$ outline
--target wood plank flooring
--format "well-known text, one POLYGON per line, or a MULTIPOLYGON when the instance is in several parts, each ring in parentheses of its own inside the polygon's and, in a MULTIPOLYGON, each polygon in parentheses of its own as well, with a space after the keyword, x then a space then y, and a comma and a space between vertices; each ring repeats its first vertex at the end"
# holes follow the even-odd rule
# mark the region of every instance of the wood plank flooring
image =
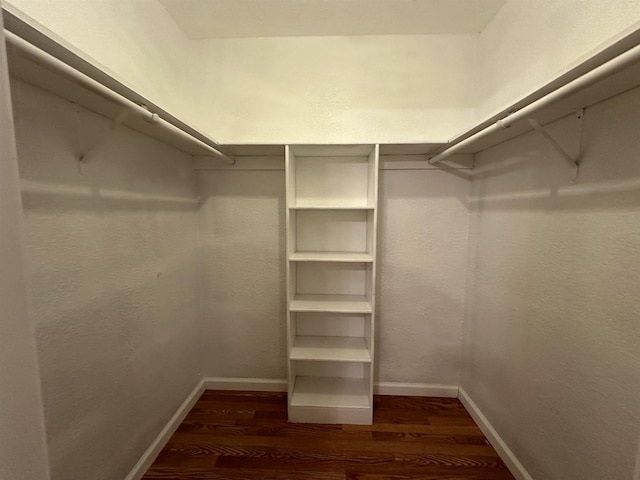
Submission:
POLYGON ((515 480, 457 399, 390 396, 375 396, 374 422, 372 426, 298 424, 287 423, 286 393, 223 391, 205 391, 201 397, 145 475, 144 480, 406 480, 515 480))

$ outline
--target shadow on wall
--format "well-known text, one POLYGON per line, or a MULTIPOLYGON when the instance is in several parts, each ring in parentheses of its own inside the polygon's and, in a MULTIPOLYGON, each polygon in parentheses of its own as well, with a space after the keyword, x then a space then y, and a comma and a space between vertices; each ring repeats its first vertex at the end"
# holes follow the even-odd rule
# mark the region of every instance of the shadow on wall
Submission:
POLYGON ((195 179, 191 157, 157 141, 121 126, 113 130, 111 120, 21 81, 13 79, 11 84, 17 137, 20 149, 20 172, 21 180, 28 191, 37 194, 45 194, 77 196, 101 196, 108 200, 131 201, 132 205, 149 198, 154 201, 163 202, 163 206, 171 207, 171 203, 187 203, 195 201, 195 179), (86 155, 84 161, 79 160, 86 155))
POLYGON ((123 478, 202 376, 199 346, 197 254, 197 200, 195 179, 190 156, 126 128, 118 129, 106 143, 102 143, 111 127, 110 120, 26 84, 15 81, 12 86, 24 214, 26 253, 42 381, 45 416, 54 477, 94 479, 109 471, 123 478), (82 165, 77 159, 96 144, 100 145, 82 165))
POLYGON ((496 209, 587 210, 617 209, 637 206, 640 202, 640 163, 638 157, 640 150, 640 138, 635 130, 640 119, 635 111, 627 107, 628 113, 618 111, 626 105, 637 105, 640 87, 585 110, 583 132, 578 131, 579 124, 572 117, 559 120, 547 126, 549 131, 564 147, 577 152, 578 137, 582 134, 582 146, 579 158, 580 170, 576 183, 572 182, 573 173, 559 155, 533 131, 477 155, 471 202, 484 210, 496 209))
MULTIPOLYGON (((640 116, 638 108, 639 88, 589 108, 585 114, 583 153, 578 183, 571 184, 572 175, 564 161, 535 134, 527 134, 494 147, 476 156, 477 171, 472 187, 470 253, 471 280, 467 298, 465 340, 465 380, 463 385, 534 478, 629 478, 636 462, 640 389, 638 342, 640 335, 637 319, 640 254, 638 247, 640 204, 640 138, 637 133, 640 116), (578 454, 584 461, 574 462, 578 454)), ((571 144, 570 118, 552 124, 551 131, 560 142, 571 144)))

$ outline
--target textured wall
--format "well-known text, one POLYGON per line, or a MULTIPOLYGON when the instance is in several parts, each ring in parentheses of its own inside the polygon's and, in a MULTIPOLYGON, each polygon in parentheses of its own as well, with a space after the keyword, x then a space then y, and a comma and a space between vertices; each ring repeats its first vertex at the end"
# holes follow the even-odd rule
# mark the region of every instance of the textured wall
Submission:
MULTIPOLYGON (((382 172, 380 181, 379 262, 378 372, 376 380, 388 382, 425 382, 455 384, 459 383, 467 238, 469 181, 436 170, 392 170, 382 172)), ((200 211, 202 245, 205 376, 286 378, 285 242, 285 204, 284 171, 237 171, 218 170, 198 172, 203 205, 200 211)))
POLYGON ((425 139, 444 140, 467 125, 477 101, 472 72, 477 71, 477 35, 429 35, 397 36, 256 38, 195 41, 190 45, 198 60, 199 82, 194 93, 199 99, 192 116, 194 122, 224 143, 363 143, 420 141, 425 139))
POLYGON ((202 259, 201 263, 204 341, 204 376, 286 378, 285 287, 285 183, 284 170, 268 171, 217 171, 199 171, 199 185, 201 198, 200 223, 202 259))
MULTIPOLYGON (((4 37, 0 31, 0 253, 0 303, 2 310, 0 317, 0 478, 16 480, 47 480, 49 476, 39 372, 37 364, 36 350, 29 307, 29 298, 23 259, 21 208, 17 160, 4 42, 4 37)), ((2 16, 0 12, 0 29, 2 28, 2 16)))
POLYGON ((380 176, 380 194, 378 274, 378 326, 377 337, 378 353, 377 380, 384 382, 403 382, 459 384, 467 250, 469 181, 439 170, 384 170, 380 176))
POLYGON ((582 60, 601 45, 631 26, 640 27, 640 2, 633 0, 509 0, 480 35, 479 52, 482 57, 481 68, 474 77, 478 82, 475 87, 479 90, 477 118, 482 118, 508 107, 515 101, 545 84, 554 77, 582 60))
MULTIPOLYGON (((470 279, 465 327, 465 374, 462 384, 535 479, 556 480, 630 480, 636 463, 640 430, 640 342, 640 295, 640 142, 637 129, 640 124, 640 88, 588 109, 585 114, 583 153, 579 183, 572 185, 567 165, 536 134, 528 134, 481 153, 476 159, 477 170, 472 189, 470 279)), ((575 121, 565 120, 554 125, 552 132, 566 146, 575 142, 575 121)))
POLYGON ((196 193, 191 158, 153 140, 121 127, 107 140, 110 121, 26 84, 15 82, 13 86, 29 274, 32 290, 52 478, 59 480, 122 480, 201 378, 198 302, 196 193), (81 166, 78 156, 95 147, 81 166))

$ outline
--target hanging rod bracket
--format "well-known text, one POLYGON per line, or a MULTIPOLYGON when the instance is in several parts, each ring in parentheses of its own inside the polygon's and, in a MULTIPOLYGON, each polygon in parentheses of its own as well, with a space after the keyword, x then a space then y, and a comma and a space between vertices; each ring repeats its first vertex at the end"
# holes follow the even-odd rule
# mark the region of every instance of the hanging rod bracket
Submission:
POLYGON ((149 111, 150 115, 148 118, 144 118, 144 120, 148 122, 148 123, 155 124, 159 123, 159 119, 160 119, 159 115, 156 113, 152 113, 150 112, 149 111))
POLYGON ((505 119, 501 119, 496 122, 496 125, 502 129, 507 129, 511 127, 511 125, 512 124, 508 123, 508 117, 503 118, 505 119))

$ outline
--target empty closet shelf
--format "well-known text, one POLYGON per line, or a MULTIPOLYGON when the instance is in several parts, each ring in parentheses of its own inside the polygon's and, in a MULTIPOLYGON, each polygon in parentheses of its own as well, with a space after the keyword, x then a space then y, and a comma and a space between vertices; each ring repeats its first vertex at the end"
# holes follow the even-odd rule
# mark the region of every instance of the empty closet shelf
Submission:
POLYGON ((353 362, 371 362, 371 356, 364 338, 360 337, 315 336, 296 336, 290 355, 290 360, 297 360, 336 361, 353 362))
POLYGON ((357 378, 327 377, 296 376, 291 402, 291 406, 298 407, 337 407, 360 408, 369 408, 369 392, 364 379, 357 378))
POLYGON ((299 295, 294 297, 289 306, 290 311, 295 312, 326 312, 349 313, 372 313, 372 307, 369 298, 363 295, 299 295))
POLYGON ((374 210, 375 207, 373 205, 363 204, 349 204, 321 203, 304 203, 302 204, 297 204, 289 206, 289 209, 294 210, 374 210))
POLYGON ((346 252, 298 252, 290 254, 289 258, 290 261, 304 262, 306 261, 311 262, 315 261, 330 262, 364 262, 369 263, 373 262, 373 256, 368 253, 346 252))

